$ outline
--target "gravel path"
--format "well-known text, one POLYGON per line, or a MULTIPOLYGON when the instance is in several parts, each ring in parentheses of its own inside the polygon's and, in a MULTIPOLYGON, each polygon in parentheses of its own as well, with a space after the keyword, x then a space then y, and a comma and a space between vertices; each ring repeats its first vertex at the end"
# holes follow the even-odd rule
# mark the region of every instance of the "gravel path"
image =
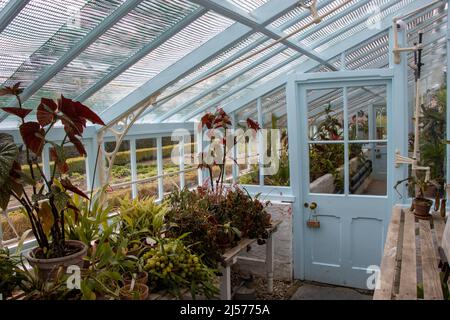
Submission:
MULTIPOLYGON (((290 282, 284 281, 274 280, 274 284, 273 293, 267 293, 267 280, 262 277, 254 276, 251 286, 256 289, 256 300, 289 300, 294 293, 298 287, 298 282, 290 282)), ((238 287, 242 280, 241 276, 237 273, 232 273, 232 287, 234 288, 238 287)))

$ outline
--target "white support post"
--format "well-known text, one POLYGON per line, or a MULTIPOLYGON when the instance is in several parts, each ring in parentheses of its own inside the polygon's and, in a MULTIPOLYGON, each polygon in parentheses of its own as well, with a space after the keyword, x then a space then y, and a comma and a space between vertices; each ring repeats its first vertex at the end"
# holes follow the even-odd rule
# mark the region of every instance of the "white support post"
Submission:
POLYGON ((163 199, 164 195, 164 190, 163 179, 162 174, 163 176, 163 158, 162 141, 162 137, 157 137, 157 170, 159 178, 158 179, 158 191, 159 199, 163 199))
MULTIPOLYGON (((368 135, 369 140, 375 140, 376 130, 376 114, 375 109, 373 104, 368 105, 368 135)), ((375 143, 370 143, 371 153, 371 158, 372 164, 374 164, 375 156, 375 143)))
POLYGON ((42 169, 45 176, 49 177, 51 176, 50 157, 50 148, 48 144, 46 144, 43 149, 42 156, 42 169))
POLYGON ((346 51, 343 51, 340 56, 340 70, 346 70, 346 51))
POLYGON ((185 185, 185 171, 184 173, 185 167, 185 136, 181 137, 179 144, 179 163, 180 177, 179 175, 180 181, 180 189, 184 189, 185 185))
POLYGON ((348 122, 349 124, 348 117, 348 87, 345 86, 343 89, 343 102, 344 108, 343 112, 344 122, 343 120, 344 128, 344 169, 344 191, 345 195, 349 195, 350 191, 350 176, 349 172, 350 168, 349 149, 349 133, 348 122))
MULTIPOLYGON (((42 168, 43 172, 46 177, 50 177, 52 173, 50 163, 50 146, 47 144, 46 144, 43 149, 42 154, 42 168)), ((48 191, 49 191, 47 185, 44 185, 45 190, 48 191)))
POLYGON ((97 135, 93 135, 92 139, 87 141, 87 149, 86 170, 87 186, 87 190, 92 191, 91 188, 95 189, 102 187, 101 178, 100 180, 101 172, 105 172, 104 165, 104 160, 102 157, 102 153, 99 149, 97 135))
MULTIPOLYGON (((237 159, 237 145, 233 145, 232 152, 232 156, 233 160, 232 167, 233 183, 237 183, 238 180, 239 168, 238 164, 236 163, 237 159)), ((235 134, 236 128, 236 115, 234 111, 232 114, 231 112, 231 118, 233 134, 235 134)))
MULTIPOLYGON (((261 131, 259 131, 258 134, 258 158, 259 180, 259 185, 262 186, 264 185, 264 153, 266 152, 265 147, 266 147, 265 142, 264 140, 263 142, 263 136, 261 131)), ((262 101, 263 100, 260 96, 257 100, 257 108, 258 122, 261 128, 263 127, 262 101)))
POLYGON ((273 234, 272 232, 267 240, 266 247, 266 261, 267 283, 267 287, 268 293, 272 293, 273 291, 274 269, 274 239, 273 234))
MULTIPOLYGON (((398 28, 394 23, 390 30, 389 37, 389 48, 390 56, 389 65, 394 71, 394 78, 392 84, 392 110, 388 111, 388 117, 391 119, 396 119, 396 126, 389 126, 388 134, 391 141, 390 146, 390 153, 394 155, 390 161, 395 162, 395 154, 397 151, 402 155, 408 156, 408 122, 411 116, 408 107, 408 79, 407 52, 401 52, 401 61, 398 65, 394 60, 394 41, 395 33, 393 28, 398 28)), ((394 169, 392 176, 389 180, 388 184, 393 186, 399 181, 408 177, 408 167, 403 165, 399 166, 392 165, 394 169)), ((407 196, 407 187, 403 184, 397 188, 402 197, 401 200, 394 196, 392 206, 396 203, 405 203, 407 196)), ((407 43, 405 30, 399 30, 397 36, 397 40, 400 47, 405 47, 407 43)))
POLYGON ((231 300, 232 296, 231 287, 231 269, 229 265, 225 265, 227 266, 221 268, 222 276, 221 275, 220 292, 220 299, 223 300, 231 300))
MULTIPOLYGON (((136 139, 132 137, 129 141, 130 145, 130 156, 131 176, 132 182, 137 181, 137 169, 136 148, 136 139)), ((132 198, 134 199, 138 197, 138 187, 136 183, 131 184, 132 190, 132 198)))
MULTIPOLYGON (((199 164, 202 162, 203 146, 203 129, 198 129, 195 133, 196 140, 196 144, 195 145, 197 150, 196 153, 197 164, 199 164)), ((204 183, 204 173, 202 168, 198 168, 198 185, 203 187, 204 183)))
POLYGON ((92 139, 91 139, 83 141, 86 147, 86 149, 87 155, 85 161, 86 182, 86 190, 91 191, 90 189, 92 185, 93 174, 95 169, 95 164, 96 154, 93 152, 94 148, 92 139))

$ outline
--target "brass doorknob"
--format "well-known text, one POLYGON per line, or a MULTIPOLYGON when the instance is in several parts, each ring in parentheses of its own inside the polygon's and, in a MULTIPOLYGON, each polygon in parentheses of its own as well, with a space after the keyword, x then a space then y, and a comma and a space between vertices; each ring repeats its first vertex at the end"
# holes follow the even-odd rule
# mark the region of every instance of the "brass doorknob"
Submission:
POLYGON ((318 206, 316 202, 313 202, 310 204, 306 202, 304 204, 305 209, 306 208, 308 208, 312 210, 316 209, 318 206))

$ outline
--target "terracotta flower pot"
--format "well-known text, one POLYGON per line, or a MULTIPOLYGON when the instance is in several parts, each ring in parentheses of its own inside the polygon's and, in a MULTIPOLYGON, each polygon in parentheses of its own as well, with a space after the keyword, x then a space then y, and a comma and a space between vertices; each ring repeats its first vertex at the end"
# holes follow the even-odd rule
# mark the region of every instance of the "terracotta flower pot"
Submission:
POLYGON ((132 292, 130 292, 131 285, 126 285, 120 289, 119 296, 121 300, 145 300, 148 298, 149 294, 149 290, 148 286, 140 283, 135 283, 135 286, 132 292), (137 297, 136 298, 135 293, 139 293, 137 297))
POLYGON ((66 271, 67 267, 74 265, 78 266, 83 269, 84 263, 83 259, 87 254, 88 247, 84 243, 80 241, 70 240, 66 240, 65 243, 68 248, 74 249, 75 253, 64 257, 54 258, 48 259, 36 258, 42 250, 40 247, 36 248, 32 250, 27 253, 26 258, 30 264, 32 266, 38 269, 38 274, 39 278, 45 281, 50 281, 54 279, 60 267, 62 267, 64 272, 66 271))
POLYGON ((427 198, 429 198, 434 199, 435 197, 435 193, 436 195, 437 190, 436 186, 432 185, 428 187, 424 193, 424 196, 427 198))
MULTIPOLYGON (((147 284, 148 280, 148 273, 144 271, 137 273, 136 283, 147 284)), ((123 283, 126 285, 131 285, 133 275, 129 272, 128 272, 123 275, 123 283)))
POLYGON ((415 198, 413 201, 414 213, 417 218, 422 219, 429 219, 431 216, 429 212, 433 203, 433 201, 428 199, 422 198, 415 198))

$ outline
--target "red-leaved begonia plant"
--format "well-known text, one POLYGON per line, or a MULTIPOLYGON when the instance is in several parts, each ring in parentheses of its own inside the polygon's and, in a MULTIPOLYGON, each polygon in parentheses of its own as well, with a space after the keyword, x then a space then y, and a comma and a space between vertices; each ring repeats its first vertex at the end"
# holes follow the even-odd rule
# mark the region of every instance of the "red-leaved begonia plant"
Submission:
POLYGON ((20 95, 23 91, 18 82, 15 86, 0 88, 0 96, 13 96, 17 101, 18 107, 2 107, 2 111, 20 118, 19 132, 23 143, 14 142, 12 136, 4 133, 0 133, 0 207, 5 211, 12 196, 22 205, 31 225, 32 231, 40 248, 47 258, 62 257, 70 253, 65 245, 64 216, 68 209, 77 210, 72 201, 69 191, 88 198, 86 194, 72 184, 67 174, 69 170, 66 160, 64 146, 72 144, 81 156, 86 156, 86 152, 81 139, 88 121, 94 124, 105 125, 96 113, 81 103, 61 96, 57 101, 50 99, 42 98, 36 110, 36 121, 28 121, 27 117, 34 110, 23 107, 20 95), (51 159, 54 163, 51 173, 45 175, 39 163, 45 145, 49 145, 51 159), (48 139, 49 133, 59 121, 62 124, 65 134, 61 142, 56 143, 48 139), (26 170, 22 170, 19 160, 19 154, 22 149, 25 153, 26 170), (61 175, 56 176, 57 168, 61 175))
MULTIPOLYGON (((226 164, 227 156, 231 151, 231 150, 238 142, 237 137, 230 133, 232 126, 231 118, 222 108, 218 108, 214 113, 208 112, 201 118, 200 127, 201 130, 206 129, 211 142, 219 141, 220 146, 219 150, 212 148, 208 152, 210 157, 219 161, 214 161, 211 163, 205 160, 206 155, 203 151, 200 155, 200 161, 199 168, 203 168, 208 170, 211 189, 214 191, 222 190, 226 169, 226 164), (215 181, 215 185, 214 186, 213 167, 219 167, 219 173, 215 181), (228 139, 232 139, 231 143, 227 143, 228 139), (217 138, 221 136, 221 140, 217 138)), ((255 121, 247 117, 246 123, 248 128, 254 131, 254 134, 261 129, 259 124, 255 121)), ((236 162, 236 159, 231 159, 235 162, 236 162)))

